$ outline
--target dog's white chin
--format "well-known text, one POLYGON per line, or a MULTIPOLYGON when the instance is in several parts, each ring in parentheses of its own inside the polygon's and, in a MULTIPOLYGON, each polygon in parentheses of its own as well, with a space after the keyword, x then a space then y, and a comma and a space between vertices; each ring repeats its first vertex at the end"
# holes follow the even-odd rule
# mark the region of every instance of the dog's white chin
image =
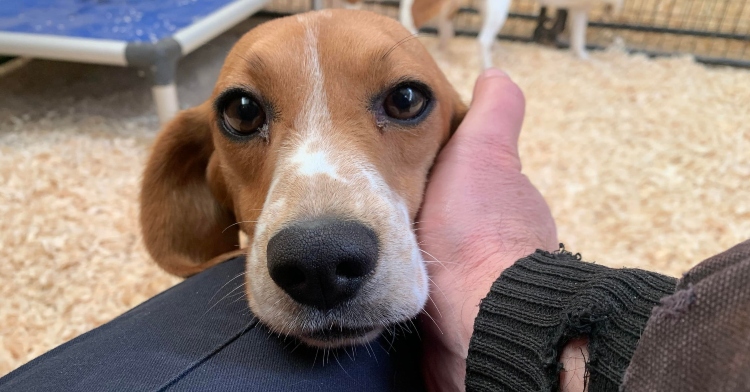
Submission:
POLYGON ((341 348, 365 344, 377 339, 383 331, 385 327, 379 326, 360 335, 343 337, 334 337, 324 340, 315 338, 309 335, 297 336, 298 339, 309 346, 317 348, 330 349, 341 348))

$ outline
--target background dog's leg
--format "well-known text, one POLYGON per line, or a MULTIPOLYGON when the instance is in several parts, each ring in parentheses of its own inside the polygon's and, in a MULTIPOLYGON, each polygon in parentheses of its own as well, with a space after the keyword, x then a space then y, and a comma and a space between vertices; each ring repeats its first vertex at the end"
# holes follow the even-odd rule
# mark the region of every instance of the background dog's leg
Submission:
POLYGON ((402 0, 400 5, 399 14, 399 18, 402 25, 409 30, 412 34, 416 34, 418 31, 416 27, 414 22, 413 11, 414 0, 402 0))
POLYGON ((511 0, 488 0, 485 2, 484 15, 484 20, 482 28, 478 37, 478 41, 480 49, 480 53, 483 63, 483 69, 491 68, 493 64, 492 59, 492 47, 497 37, 497 35, 502 28, 507 19, 510 7, 511 0))
POLYGON ((443 7, 441 8, 438 20, 439 49, 444 51, 447 47, 449 42, 455 35, 453 23, 452 19, 453 15, 453 5, 451 1, 446 1, 443 7))
POLYGON ((589 9, 585 6, 580 8, 572 8, 569 10, 570 16, 569 20, 571 29, 570 34, 571 39, 570 48, 578 57, 585 60, 589 57, 586 51, 586 33, 588 21, 588 13, 589 9))

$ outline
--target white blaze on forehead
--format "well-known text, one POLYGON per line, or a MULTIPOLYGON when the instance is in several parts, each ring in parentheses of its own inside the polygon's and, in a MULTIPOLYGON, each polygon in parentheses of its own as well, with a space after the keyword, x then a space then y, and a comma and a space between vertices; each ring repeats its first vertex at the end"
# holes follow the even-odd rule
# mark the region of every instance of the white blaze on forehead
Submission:
POLYGON ((327 102, 327 98, 324 87, 324 77, 319 58, 317 32, 317 26, 311 18, 297 18, 305 27, 305 35, 303 63, 306 74, 304 80, 310 81, 310 88, 302 109, 295 120, 295 126, 300 133, 300 142, 290 160, 296 167, 298 174, 308 176, 319 174, 327 175, 335 179, 339 179, 337 168, 331 158, 330 151, 333 150, 322 137, 329 132, 331 127, 331 117, 327 102))
MULTIPOLYGON (((256 227, 254 238, 254 244, 261 244, 259 240, 270 226, 274 226, 274 215, 278 212, 276 206, 283 206, 284 195, 278 195, 278 185, 292 172, 300 175, 311 176, 317 174, 322 174, 339 179, 337 168, 331 159, 330 148, 323 138, 331 126, 331 118, 327 103, 327 99, 324 87, 324 77, 318 54, 317 21, 316 15, 328 18, 331 12, 319 12, 315 14, 297 15, 297 19, 304 27, 304 35, 302 63, 305 74, 301 81, 308 81, 307 96, 299 113, 295 120, 294 126, 299 133, 297 143, 291 156, 282 159, 278 163, 260 215, 256 227)), ((256 261, 259 256, 258 245, 253 247, 251 254, 251 259, 256 261)))
POLYGON ((291 162, 297 165, 297 173, 307 176, 311 176, 317 174, 322 174, 327 175, 335 179, 340 179, 337 172, 337 168, 330 162, 328 154, 323 150, 312 150, 310 143, 305 142, 300 146, 297 149, 291 159, 291 162))

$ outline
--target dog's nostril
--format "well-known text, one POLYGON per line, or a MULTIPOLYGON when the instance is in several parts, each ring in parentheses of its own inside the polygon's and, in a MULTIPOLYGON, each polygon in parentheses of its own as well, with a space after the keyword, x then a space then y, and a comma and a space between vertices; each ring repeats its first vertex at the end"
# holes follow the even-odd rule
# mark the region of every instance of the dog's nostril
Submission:
POLYGON ((278 269, 276 273, 275 272, 276 277, 275 279, 280 286, 285 287, 298 287, 304 284, 306 279, 305 274, 301 269, 294 266, 286 266, 278 269))
POLYGON ((337 276, 352 279, 360 278, 368 273, 359 260, 353 259, 346 259, 337 264, 335 272, 337 276))

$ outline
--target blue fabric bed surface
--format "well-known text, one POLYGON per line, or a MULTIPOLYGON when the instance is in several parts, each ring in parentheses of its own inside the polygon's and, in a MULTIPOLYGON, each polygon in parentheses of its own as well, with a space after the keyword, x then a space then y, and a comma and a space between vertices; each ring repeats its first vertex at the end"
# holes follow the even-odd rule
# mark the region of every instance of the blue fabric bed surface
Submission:
POLYGON ((236 0, 0 0, 0 31, 95 39, 105 39, 130 42, 155 42, 167 37, 236 0))

